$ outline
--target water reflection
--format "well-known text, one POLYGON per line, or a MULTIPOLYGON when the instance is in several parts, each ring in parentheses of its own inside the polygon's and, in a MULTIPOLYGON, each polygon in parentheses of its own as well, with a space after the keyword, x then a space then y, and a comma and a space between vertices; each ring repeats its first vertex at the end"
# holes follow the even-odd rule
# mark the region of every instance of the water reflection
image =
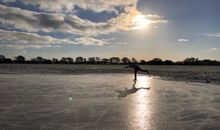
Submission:
MULTIPOLYGON (((130 123, 133 124, 133 125, 135 129, 146 130, 151 129, 152 124, 150 123, 151 121, 151 114, 152 112, 150 104, 149 106, 150 98, 150 91, 146 91, 143 89, 141 89, 136 95, 133 99, 133 100, 132 104, 129 104, 134 106, 133 109, 130 110, 132 115, 133 115, 133 118, 130 119, 130 123)), ((150 88, 150 81, 151 79, 147 76, 140 76, 138 79, 137 86, 139 87, 150 88)))
POLYGON ((136 130, 149 130, 153 129, 153 121, 150 119, 152 118, 151 115, 153 110, 151 105, 150 104, 151 98, 149 88, 150 90, 151 82, 151 78, 143 75, 144 76, 139 76, 137 81, 134 81, 131 88, 130 89, 126 88, 125 89, 124 91, 118 90, 114 90, 118 93, 118 97, 123 98, 128 96, 129 95, 134 94, 131 96, 129 96, 129 102, 125 103, 127 104, 125 109, 127 109, 128 118, 126 120, 127 124, 131 130, 135 129, 136 130))

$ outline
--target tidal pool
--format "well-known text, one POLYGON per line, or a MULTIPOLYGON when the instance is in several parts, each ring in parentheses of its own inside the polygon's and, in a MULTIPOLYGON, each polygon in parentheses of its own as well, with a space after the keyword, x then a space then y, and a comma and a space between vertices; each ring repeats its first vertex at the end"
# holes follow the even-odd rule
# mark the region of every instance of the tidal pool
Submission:
POLYGON ((139 75, 137 82, 133 82, 133 75, 129 74, 93 74, 71 75, 54 75, 50 74, 46 75, 40 74, 0 74, 0 128, 3 130, 15 130, 19 129, 24 130, 73 130, 83 129, 98 130, 174 130, 194 129, 199 130, 213 130, 220 129, 220 86, 213 84, 207 84, 187 82, 168 81, 146 75, 139 75))

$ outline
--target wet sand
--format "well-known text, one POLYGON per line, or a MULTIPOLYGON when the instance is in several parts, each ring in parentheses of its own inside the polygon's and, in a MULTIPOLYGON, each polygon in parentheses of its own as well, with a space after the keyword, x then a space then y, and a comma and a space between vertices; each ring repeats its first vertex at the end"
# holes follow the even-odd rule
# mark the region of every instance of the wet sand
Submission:
POLYGON ((162 78, 144 75, 139 75, 137 83, 133 84, 133 74, 84 74, 78 75, 44 74, 0 74, 0 128, 3 130, 40 130, 77 130, 81 129, 102 130, 175 130, 187 130, 191 129, 202 130, 215 130, 220 129, 220 85, 208 84, 189 82, 182 82, 162 80, 162 78), (132 90, 132 86, 136 88, 143 88, 134 91, 132 90), (124 92, 125 94, 121 95, 117 92, 124 92))

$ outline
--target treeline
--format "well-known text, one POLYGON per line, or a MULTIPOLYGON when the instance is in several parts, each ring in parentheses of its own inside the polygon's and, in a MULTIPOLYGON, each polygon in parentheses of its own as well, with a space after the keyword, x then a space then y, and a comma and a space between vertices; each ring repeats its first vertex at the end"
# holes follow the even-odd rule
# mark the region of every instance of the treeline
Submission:
POLYGON ((145 60, 141 60, 139 61, 134 58, 129 59, 128 57, 119 58, 119 57, 104 58, 96 57, 92 57, 86 58, 79 56, 74 59, 70 57, 63 57, 60 59, 54 58, 50 59, 46 59, 39 56, 40 57, 33 58, 29 60, 26 60, 26 58, 24 56, 20 55, 13 58, 14 59, 7 58, 3 55, 0 55, 0 63, 17 63, 36 64, 123 64, 136 63, 144 65, 220 65, 220 61, 206 59, 202 60, 193 57, 184 59, 183 61, 179 61, 175 62, 171 60, 163 60, 159 58, 155 58, 151 60, 147 61, 145 60))

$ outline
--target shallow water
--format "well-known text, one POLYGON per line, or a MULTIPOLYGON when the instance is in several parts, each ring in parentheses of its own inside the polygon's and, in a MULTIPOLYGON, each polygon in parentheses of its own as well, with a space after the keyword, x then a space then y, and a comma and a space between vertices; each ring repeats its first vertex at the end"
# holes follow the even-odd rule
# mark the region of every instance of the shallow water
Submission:
POLYGON ((118 130, 177 130, 189 129, 208 130, 213 130, 220 129, 220 100, 220 85, 168 81, 155 77, 151 77, 144 75, 139 75, 138 80, 136 84, 132 81, 133 75, 127 74, 105 74, 71 75, 16 74, 0 74, 0 128, 6 130, 20 129, 25 130, 33 129, 56 130, 93 129, 97 130, 101 129, 118 130))

